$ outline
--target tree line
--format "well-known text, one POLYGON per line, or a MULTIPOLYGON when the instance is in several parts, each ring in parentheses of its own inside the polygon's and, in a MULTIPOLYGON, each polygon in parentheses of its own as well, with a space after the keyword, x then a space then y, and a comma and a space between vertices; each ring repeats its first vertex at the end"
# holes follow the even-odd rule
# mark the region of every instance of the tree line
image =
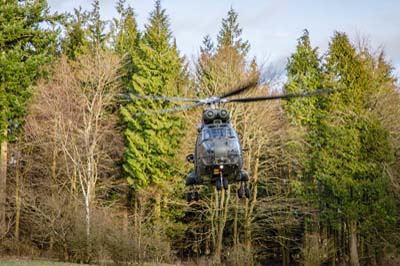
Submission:
POLYGON ((66 261, 103 264, 184 263, 191 265, 391 265, 398 257, 400 242, 399 191, 400 103, 399 90, 392 66, 381 49, 374 49, 362 38, 353 43, 345 32, 334 32, 325 53, 312 46, 309 32, 305 29, 286 64, 286 78, 282 91, 276 91, 265 76, 269 67, 249 56, 250 43, 243 39, 237 13, 232 7, 223 19, 217 37, 205 36, 196 59, 190 61, 180 53, 171 29, 167 12, 157 0, 143 31, 138 29, 135 11, 123 0, 116 1, 117 18, 107 21, 101 20, 99 0, 94 0, 90 12, 78 8, 69 14, 51 14, 45 0, 27 1, 4 0, 0 9, 0 255, 46 256, 66 261), (250 80, 259 80, 257 87, 246 93, 253 96, 306 92, 327 88, 336 89, 333 93, 313 97, 246 104, 228 104, 233 126, 240 135, 245 169, 249 171, 251 196, 245 200, 237 196, 237 185, 231 184, 225 192, 206 186, 200 188, 201 200, 188 204, 185 199, 184 176, 193 169, 185 161, 185 155, 193 152, 197 124, 202 110, 137 116, 133 114, 177 106, 169 102, 142 100, 128 95, 164 95, 180 97, 200 97, 221 94, 250 80))

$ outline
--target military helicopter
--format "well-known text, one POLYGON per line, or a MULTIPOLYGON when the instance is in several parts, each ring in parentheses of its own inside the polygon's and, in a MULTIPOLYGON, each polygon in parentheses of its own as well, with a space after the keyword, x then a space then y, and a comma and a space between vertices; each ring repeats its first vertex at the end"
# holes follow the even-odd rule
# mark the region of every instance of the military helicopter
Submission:
POLYGON ((256 86, 259 83, 254 81, 246 84, 224 94, 219 96, 213 96, 203 99, 197 99, 174 97, 151 95, 132 95, 135 97, 144 100, 155 100, 179 102, 191 102, 194 104, 177 107, 140 113, 136 115, 143 115, 160 114, 185 110, 203 106, 208 106, 203 111, 201 122, 197 128, 198 133, 194 149, 194 153, 186 156, 187 161, 194 164, 194 171, 187 174, 185 184, 190 187, 190 191, 185 195, 188 202, 199 200, 199 194, 196 186, 206 184, 214 184, 218 190, 228 189, 230 183, 236 182, 241 183, 237 191, 239 198, 250 198, 250 193, 247 183, 250 179, 247 171, 243 169, 243 155, 239 137, 230 123, 230 115, 228 110, 219 108, 220 105, 233 102, 242 103, 283 99, 287 99, 320 95, 330 93, 334 91, 333 89, 320 89, 308 92, 263 96, 258 97, 230 98, 256 86))

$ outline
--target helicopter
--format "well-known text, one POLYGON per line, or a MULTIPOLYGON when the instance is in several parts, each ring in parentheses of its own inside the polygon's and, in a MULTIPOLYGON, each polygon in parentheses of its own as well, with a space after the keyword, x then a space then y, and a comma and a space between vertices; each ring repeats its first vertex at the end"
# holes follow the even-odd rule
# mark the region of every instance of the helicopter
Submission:
POLYGON ((250 198, 250 192, 247 184, 249 180, 249 175, 247 171, 243 169, 243 154, 239 138, 230 121, 230 115, 227 109, 220 108, 221 105, 228 103, 244 103, 284 99, 285 100, 293 98, 316 96, 331 93, 335 89, 320 89, 298 93, 239 98, 230 98, 258 85, 258 81, 253 81, 246 84, 219 96, 213 96, 202 99, 198 99, 174 97, 154 95, 132 95, 135 97, 144 100, 156 100, 178 102, 191 102, 194 104, 170 108, 139 113, 136 115, 143 115, 160 114, 181 111, 203 106, 208 106, 203 111, 201 121, 197 128, 197 137, 193 153, 186 156, 187 161, 194 164, 194 170, 186 175, 185 180, 185 185, 190 187, 190 191, 186 193, 186 198, 188 202, 199 200, 199 194, 196 186, 203 185, 215 185, 218 191, 229 189, 229 184, 235 182, 240 184, 237 193, 239 198, 250 198))

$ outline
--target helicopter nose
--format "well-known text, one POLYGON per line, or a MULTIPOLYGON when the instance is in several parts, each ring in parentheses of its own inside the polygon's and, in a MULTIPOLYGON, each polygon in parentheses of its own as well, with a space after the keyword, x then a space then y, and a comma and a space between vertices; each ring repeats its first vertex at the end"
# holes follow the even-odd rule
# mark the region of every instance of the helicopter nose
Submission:
POLYGON ((219 158, 216 159, 218 164, 223 164, 227 162, 227 159, 223 157, 219 158))
POLYGON ((228 156, 228 146, 224 143, 220 141, 216 141, 214 144, 215 158, 217 163, 223 163, 227 162, 228 156))

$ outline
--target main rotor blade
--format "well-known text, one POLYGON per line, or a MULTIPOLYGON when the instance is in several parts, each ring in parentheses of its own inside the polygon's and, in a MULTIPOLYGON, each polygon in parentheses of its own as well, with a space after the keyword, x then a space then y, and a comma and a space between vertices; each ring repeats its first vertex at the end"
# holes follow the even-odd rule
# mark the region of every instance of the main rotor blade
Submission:
POLYGON ((166 101, 185 102, 192 102, 197 103, 201 101, 197 99, 186 98, 176 97, 165 96, 149 95, 148 95, 133 95, 134 97, 145 100, 162 100, 166 101))
POLYGON ((204 105, 204 103, 195 103, 197 104, 183 106, 172 108, 157 110, 153 110, 145 112, 140 112, 135 114, 136 116, 143 115, 161 114, 175 112, 182 111, 198 107, 204 105))
POLYGON ((218 97, 221 99, 235 95, 239 94, 251 88, 256 86, 259 83, 255 80, 247 84, 240 87, 236 89, 226 93, 218 97))
POLYGON ((314 91, 299 93, 293 93, 281 95, 264 96, 256 97, 241 98, 231 99, 227 99, 223 101, 227 103, 230 102, 248 102, 265 101, 269 100, 286 99, 297 98, 313 96, 327 94, 337 91, 339 90, 337 89, 320 89, 314 91))
POLYGON ((192 102, 197 103, 201 101, 198 99, 185 98, 177 97, 164 96, 152 95, 146 95, 130 94, 133 96, 131 97, 130 95, 126 94, 122 94, 120 95, 124 98, 131 99, 132 97, 140 99, 143 100, 158 100, 165 101, 184 102, 192 102))

